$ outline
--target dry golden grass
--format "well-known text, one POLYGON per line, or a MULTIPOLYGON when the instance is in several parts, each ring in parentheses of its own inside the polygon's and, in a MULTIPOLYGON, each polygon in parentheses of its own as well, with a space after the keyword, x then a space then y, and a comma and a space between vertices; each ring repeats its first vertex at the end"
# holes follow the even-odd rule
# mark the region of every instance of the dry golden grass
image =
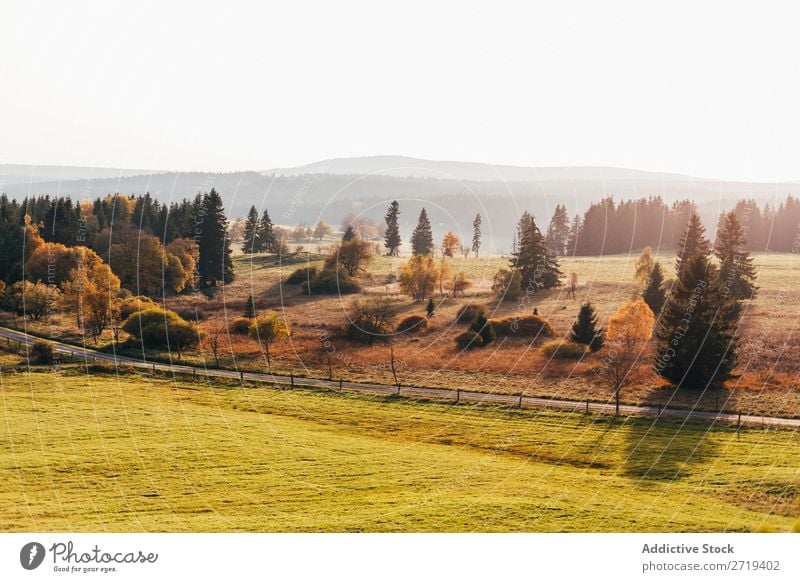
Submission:
MULTIPOLYGON (((597 381, 596 369, 602 365, 603 350, 576 362, 548 360, 539 352, 540 340, 501 339, 485 348, 463 352, 455 347, 454 337, 466 327, 455 322, 457 309, 470 302, 484 305, 491 318, 530 314, 534 308, 553 325, 556 338, 566 336, 583 300, 592 300, 603 322, 636 293, 633 277, 635 255, 568 258, 561 260, 563 273, 578 273, 577 299, 569 297, 565 288, 539 293, 522 301, 498 303, 489 290, 493 272, 509 263, 505 257, 454 259, 454 270, 461 269, 478 284, 463 298, 436 298, 438 308, 429 328, 421 333, 396 335, 392 341, 398 375, 403 385, 440 386, 563 398, 605 401, 612 397, 607 387, 597 381)), ((181 310, 197 308, 208 316, 200 325, 207 330, 241 316, 248 296, 252 293, 259 311, 277 310, 290 322, 293 336, 270 347, 273 370, 318 377, 334 376, 352 380, 392 383, 388 345, 377 343, 371 348, 336 338, 337 331, 346 321, 350 306, 357 296, 304 296, 298 287, 281 283, 293 270, 306 264, 321 265, 316 255, 309 263, 302 255, 279 264, 273 256, 236 257, 237 280, 211 297, 197 294, 166 299, 167 307, 181 310)), ((800 391, 795 387, 798 368, 794 356, 800 346, 797 306, 800 302, 799 257, 792 254, 769 254, 757 257, 760 290, 756 299, 746 304, 741 327, 740 378, 721 391, 709 391, 701 395, 671 389, 649 370, 651 346, 642 354, 635 381, 623 391, 622 400, 628 403, 656 403, 712 410, 719 407, 751 413, 800 415, 800 391)), ((425 303, 413 303, 386 279, 398 269, 403 259, 376 256, 369 267, 371 274, 360 276, 366 295, 389 294, 397 304, 396 322, 411 314, 425 314, 425 303)), ((248 337, 230 334, 222 342, 220 365, 260 370, 267 366, 259 344, 248 337)), ((61 318, 55 328, 67 340, 81 339, 70 318, 61 318)), ((190 360, 213 363, 212 355, 206 350, 185 357, 190 360)), ((657 257, 670 273, 674 255, 666 254, 657 257)), ((54 328, 47 323, 30 326, 40 333, 52 333, 54 328)))

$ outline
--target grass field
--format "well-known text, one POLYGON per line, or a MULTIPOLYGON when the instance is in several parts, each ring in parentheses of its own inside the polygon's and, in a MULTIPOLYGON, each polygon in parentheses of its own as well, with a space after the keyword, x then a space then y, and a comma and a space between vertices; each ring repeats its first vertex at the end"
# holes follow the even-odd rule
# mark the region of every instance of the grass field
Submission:
POLYGON ((604 417, 455 406, 304 391, 207 386, 139 376, 90 375, 66 371, 4 373, 0 378, 0 530, 5 531, 692 531, 788 531, 798 528, 800 479, 797 469, 800 441, 797 432, 750 429, 739 432, 729 428, 635 420, 616 423, 604 417))

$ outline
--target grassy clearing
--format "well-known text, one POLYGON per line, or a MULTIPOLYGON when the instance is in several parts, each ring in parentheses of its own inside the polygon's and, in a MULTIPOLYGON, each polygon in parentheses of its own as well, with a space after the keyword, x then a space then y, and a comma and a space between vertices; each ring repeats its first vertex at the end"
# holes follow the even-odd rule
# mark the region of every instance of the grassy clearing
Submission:
POLYGON ((618 424, 602 417, 455 406, 302 391, 226 388, 143 377, 34 372, 3 374, 0 389, 0 521, 3 531, 713 531, 791 530, 798 523, 800 482, 796 466, 800 443, 797 432, 752 429, 737 433, 732 429, 633 420, 618 424))

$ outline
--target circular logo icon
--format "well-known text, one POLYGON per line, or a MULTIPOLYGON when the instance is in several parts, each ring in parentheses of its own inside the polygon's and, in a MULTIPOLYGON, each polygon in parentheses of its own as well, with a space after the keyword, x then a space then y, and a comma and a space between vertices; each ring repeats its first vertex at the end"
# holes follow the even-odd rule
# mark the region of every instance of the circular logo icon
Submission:
POLYGON ((33 570, 40 566, 45 557, 45 549, 43 545, 37 542, 30 542, 23 546, 20 552, 20 562, 23 568, 27 570, 33 570))

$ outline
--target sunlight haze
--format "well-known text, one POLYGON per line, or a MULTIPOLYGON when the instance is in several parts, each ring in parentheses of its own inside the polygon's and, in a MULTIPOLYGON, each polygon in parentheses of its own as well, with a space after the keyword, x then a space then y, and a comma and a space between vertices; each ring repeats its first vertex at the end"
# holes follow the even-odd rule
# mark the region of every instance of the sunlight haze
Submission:
POLYGON ((113 2, 2 2, 0 17, 5 25, 0 40, 0 163, 51 164, 183 170, 225 171, 296 166, 327 158, 383 154, 531 166, 615 166, 748 181, 800 180, 796 151, 800 134, 797 11, 793 3, 583 2, 430 3, 325 2, 192 4, 149 2, 128 4, 123 18, 113 2))

